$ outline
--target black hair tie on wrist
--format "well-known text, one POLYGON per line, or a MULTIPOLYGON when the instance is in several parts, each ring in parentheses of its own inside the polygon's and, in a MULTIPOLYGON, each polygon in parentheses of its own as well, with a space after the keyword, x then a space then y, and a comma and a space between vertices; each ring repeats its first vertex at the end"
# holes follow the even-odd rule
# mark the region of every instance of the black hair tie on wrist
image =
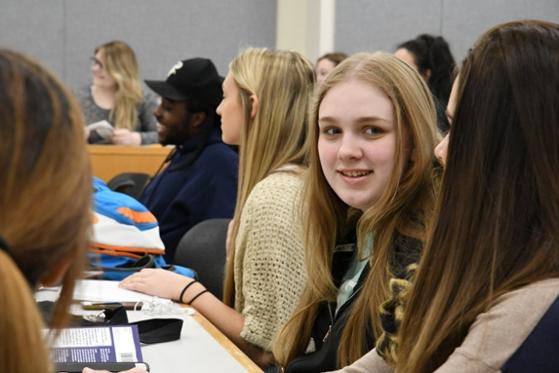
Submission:
POLYGON ((184 294, 189 287, 195 283, 199 281, 196 280, 193 280, 184 287, 180 293, 178 301, 184 304, 183 299, 184 294))
POLYGON ((204 294, 208 292, 208 291, 209 290, 205 289, 199 293, 195 296, 186 304, 190 305, 199 297, 204 294))

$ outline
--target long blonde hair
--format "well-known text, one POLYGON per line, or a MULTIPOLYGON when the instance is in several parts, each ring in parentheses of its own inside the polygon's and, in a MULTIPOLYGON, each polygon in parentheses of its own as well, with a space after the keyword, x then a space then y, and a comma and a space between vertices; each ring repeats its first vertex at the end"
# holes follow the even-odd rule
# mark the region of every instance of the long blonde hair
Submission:
MULTIPOLYGON (((238 232, 241 213, 248 196, 256 184, 274 170, 288 163, 301 165, 305 163, 306 153, 305 144, 308 128, 308 111, 313 90, 314 76, 312 64, 298 52, 260 48, 248 48, 239 54, 231 63, 229 69, 234 81, 239 88, 241 104, 244 112, 245 120, 242 127, 239 148, 239 168, 238 189, 232 234, 233 246, 238 232), (255 117, 251 119, 251 95, 258 97, 258 108, 255 117)), ((228 255, 224 287, 224 303, 234 306, 235 292, 233 271, 235 247, 228 255)))
POLYGON ((71 301, 76 277, 80 274, 85 258, 88 228, 90 223, 91 178, 89 161, 84 143, 83 118, 78 105, 58 80, 29 58, 8 50, 0 50, 0 170, 0 235, 8 245, 0 256, 0 277, 2 300, 0 309, 1 333, 8 336, 0 346, 0 372, 38 372, 49 371, 48 356, 39 327, 43 325, 31 298, 29 285, 34 286, 51 275, 53 270, 65 262, 69 266, 62 280, 63 287, 50 326, 56 328, 63 326, 67 316, 67 309, 71 301), (17 330, 8 333, 9 324, 17 326, 17 330), (33 359, 29 358, 29 351, 33 351, 33 359), (20 274, 25 274, 26 283, 20 274))
POLYGON ((395 169, 384 192, 373 206, 363 213, 358 222, 358 247, 363 247, 364 237, 370 232, 374 232, 375 242, 373 253, 369 263, 371 268, 363 287, 352 308, 340 341, 337 360, 339 366, 350 364, 370 349, 366 342, 368 334, 379 335, 379 306, 388 296, 388 281, 391 274, 390 262, 394 237, 399 234, 422 240, 424 236, 424 220, 429 216, 434 195, 432 174, 433 150, 437 137, 434 105, 428 88, 417 72, 391 55, 380 53, 371 54, 361 53, 346 59, 331 72, 316 96, 312 110, 309 138, 309 174, 305 189, 305 199, 308 206, 308 215, 305 220, 305 255, 308 280, 299 305, 291 319, 277 336, 273 350, 276 360, 284 366, 306 349, 320 304, 325 301, 335 301, 338 290, 331 275, 333 249, 338 235, 348 226, 348 218, 352 210, 342 202, 329 185, 322 173, 317 146, 318 138, 318 112, 322 100, 331 88, 350 79, 356 79, 370 84, 381 89, 391 101, 394 108, 397 138, 395 169), (401 164, 405 165, 403 173, 399 172, 401 164))
POLYGON ((95 49, 95 53, 101 52, 104 59, 104 67, 106 71, 116 83, 116 90, 114 106, 110 113, 110 118, 116 127, 134 130, 138 119, 138 106, 143 99, 141 83, 139 77, 139 69, 136 57, 132 48, 127 44, 121 41, 113 41, 100 45, 95 49))

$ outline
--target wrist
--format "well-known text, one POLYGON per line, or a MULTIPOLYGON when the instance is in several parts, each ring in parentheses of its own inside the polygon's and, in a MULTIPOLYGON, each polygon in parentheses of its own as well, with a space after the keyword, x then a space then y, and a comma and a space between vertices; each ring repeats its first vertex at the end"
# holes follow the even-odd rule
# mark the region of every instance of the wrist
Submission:
POLYGON ((196 280, 192 279, 182 288, 178 298, 178 302, 182 303, 187 304, 198 294, 207 289, 203 285, 196 280))

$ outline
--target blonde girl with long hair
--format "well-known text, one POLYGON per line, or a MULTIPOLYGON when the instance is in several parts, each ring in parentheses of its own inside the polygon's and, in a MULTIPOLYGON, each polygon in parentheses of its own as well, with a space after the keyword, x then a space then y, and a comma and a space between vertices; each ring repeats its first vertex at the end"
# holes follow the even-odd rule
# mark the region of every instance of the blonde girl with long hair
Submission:
POLYGON ((429 217, 434 196, 433 179, 434 156, 432 150, 436 141, 435 111, 429 89, 416 71, 393 56, 382 53, 369 54, 363 53, 346 59, 331 72, 319 90, 313 106, 309 138, 309 173, 304 194, 308 213, 304 221, 306 266, 308 279, 300 302, 294 314, 274 342, 274 357, 286 372, 309 372, 329 370, 352 363, 371 349, 381 329, 379 323, 379 306, 389 296, 388 282, 390 277, 401 272, 406 265, 417 260, 425 234, 425 222, 429 217), (356 242, 343 236, 357 232, 357 247, 348 243, 356 242))
POLYGON ((86 123, 90 124, 105 120, 109 122, 116 130, 107 134, 102 129, 92 130, 88 133, 88 143, 110 143, 124 145, 135 145, 157 143, 157 133, 156 120, 153 113, 158 105, 157 98, 148 90, 143 90, 139 75, 139 68, 135 53, 129 45, 122 41, 110 41, 95 48, 91 67, 92 79, 92 84, 81 89, 77 94, 86 118, 86 123))
POLYGON ((231 63, 229 72, 223 83, 223 99, 217 110, 221 117, 224 143, 239 145, 240 157, 237 202, 230 235, 231 247, 228 251, 225 277, 223 302, 207 292, 202 284, 167 271, 145 270, 122 281, 123 287, 173 299, 189 304, 204 315, 261 367, 266 367, 272 363, 271 346, 275 334, 286 321, 297 303, 305 281, 304 258, 301 217, 303 176, 305 169, 306 150, 304 146, 307 135, 308 119, 307 115, 314 84, 313 65, 297 52, 258 48, 250 48, 240 53, 231 63))

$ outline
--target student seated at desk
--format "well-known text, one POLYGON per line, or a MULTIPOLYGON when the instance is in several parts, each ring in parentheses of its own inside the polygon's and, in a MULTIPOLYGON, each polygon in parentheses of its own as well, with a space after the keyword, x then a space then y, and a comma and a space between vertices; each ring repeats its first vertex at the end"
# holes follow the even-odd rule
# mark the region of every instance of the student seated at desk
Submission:
POLYGON ((274 357, 287 373, 322 372, 349 364, 365 354, 373 345, 380 332, 379 308, 389 295, 388 288, 390 276, 398 273, 419 258, 434 198, 433 167, 435 160, 432 150, 436 141, 435 111, 429 90, 417 72, 393 56, 383 53, 360 53, 347 58, 329 74, 318 91, 311 115, 309 173, 306 183, 307 209, 304 230, 306 235, 305 256, 308 279, 299 305, 274 342, 274 357))
MULTIPOLYGON (((90 212, 91 190, 89 162, 84 143, 83 121, 78 105, 58 80, 29 58, 8 50, 0 50, 0 170, 0 318, 0 372, 14 372, 45 373, 53 371, 48 352, 41 329, 45 327, 32 296, 32 290, 40 284, 47 285, 62 284, 62 290, 54 312, 50 328, 64 327, 68 307, 72 299, 74 283, 83 266, 91 217, 90 212)), ((128 372, 146 372, 136 368, 128 372)))
POLYGON ((121 41, 111 41, 96 47, 91 69, 92 81, 90 85, 81 88, 77 93, 85 117, 87 125, 97 124, 97 127, 87 126, 89 143, 127 145, 151 144, 157 142, 156 122, 152 114, 157 104, 156 98, 151 92, 147 92, 142 89, 138 65, 134 51, 129 45, 121 41))
POLYGON ((207 318, 262 368, 272 363, 271 346, 273 337, 287 319, 297 303, 305 280, 301 209, 302 205, 302 181, 305 170, 306 141, 308 122, 307 115, 314 82, 313 66, 300 54, 286 51, 250 48, 239 55, 230 63, 230 70, 223 84, 223 99, 217 110, 222 118, 223 139, 226 143, 239 145, 240 157, 239 187, 236 208, 230 236, 231 247, 228 254, 223 302, 206 292, 204 285, 166 271, 143 270, 121 282, 123 287, 188 303, 207 318))
POLYGON ((169 162, 165 169, 160 173, 147 185, 139 199, 159 220, 161 237, 165 245, 165 259, 172 264, 177 245, 186 231, 202 221, 215 218, 231 218, 234 211, 237 185, 238 159, 237 153, 221 140, 220 117, 215 112, 222 95, 221 84, 223 80, 219 75, 212 61, 204 58, 194 58, 178 62, 170 71, 165 81, 147 80, 146 84, 162 98, 161 103, 154 113, 159 123, 159 142, 163 145, 176 145, 175 149, 169 157, 169 162))
POLYGON ((541 21, 515 21, 496 26, 483 34, 467 54, 449 100, 448 111, 452 119, 450 133, 436 148, 437 157, 445 164, 445 171, 429 243, 413 276, 411 288, 400 282, 394 298, 402 320, 386 330, 390 339, 341 372, 348 373, 366 372, 441 373, 467 372, 490 373, 558 372, 559 366, 557 352, 559 348, 559 94, 559 25, 541 21))

